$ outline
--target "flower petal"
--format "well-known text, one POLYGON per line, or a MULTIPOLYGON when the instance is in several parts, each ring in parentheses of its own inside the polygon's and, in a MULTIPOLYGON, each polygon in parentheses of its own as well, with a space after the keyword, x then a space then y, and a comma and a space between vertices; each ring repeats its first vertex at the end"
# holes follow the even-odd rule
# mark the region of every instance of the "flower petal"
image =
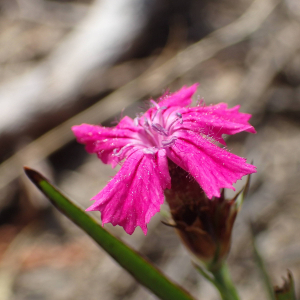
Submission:
POLYGON ((220 197, 220 188, 230 188, 234 190, 232 184, 245 175, 257 172, 256 171, 256 167, 246 163, 246 159, 240 157, 220 148, 201 136, 191 131, 178 131, 175 145, 171 147, 167 150, 167 155, 172 161, 191 174, 200 185, 206 194, 208 198, 212 199, 213 196, 220 197))
POLYGON ((178 91, 177 92, 162 96, 159 100, 159 105, 160 107, 164 106, 168 107, 173 106, 177 106, 184 107, 190 105, 192 101, 192 97, 195 92, 196 92, 197 88, 200 84, 196 83, 189 87, 184 86, 178 91))
POLYGON ((139 141, 138 134, 139 128, 133 125, 133 120, 126 116, 120 122, 117 126, 113 128, 109 128, 95 125, 84 124, 77 126, 73 126, 72 129, 74 133, 77 138, 78 142, 86 145, 86 151, 90 153, 97 153, 98 157, 106 164, 110 164, 114 167, 124 158, 126 153, 132 148, 132 142, 136 145, 139 141), (119 155, 115 155, 115 153, 119 153, 119 155), (121 149, 126 146, 126 149, 121 149))
POLYGON ((140 150, 135 150, 130 153, 120 170, 101 192, 91 199, 97 201, 86 211, 100 211, 103 224, 111 222, 114 225, 121 225, 128 234, 132 234, 136 227, 140 226, 144 233, 148 233, 146 224, 150 221, 151 217, 160 210, 160 206, 164 200, 163 190, 170 187, 171 181, 168 169, 166 153, 163 149, 154 154, 145 154, 140 150))
POLYGON ((232 135, 242 131, 248 131, 246 132, 256 133, 254 127, 249 124, 248 121, 252 116, 249 114, 241 113, 238 111, 240 107, 239 105, 234 107, 230 109, 227 108, 227 104, 221 103, 217 105, 212 105, 204 107, 199 107, 185 108, 180 110, 183 120, 181 127, 177 125, 177 129, 182 129, 191 130, 208 136, 219 142, 224 145, 226 144, 222 137, 223 133, 224 134, 232 135))

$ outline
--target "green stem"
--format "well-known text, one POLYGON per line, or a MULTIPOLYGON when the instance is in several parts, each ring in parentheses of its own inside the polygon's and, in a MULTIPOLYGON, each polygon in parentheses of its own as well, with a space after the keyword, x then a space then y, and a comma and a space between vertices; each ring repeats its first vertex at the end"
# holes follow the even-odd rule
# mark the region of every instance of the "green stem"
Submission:
POLYGON ((212 272, 213 276, 214 276, 214 280, 212 281, 216 287, 218 289, 223 300, 238 300, 240 299, 238 295, 237 291, 231 279, 227 265, 224 262, 218 269, 212 272))
POLYGON ((217 288, 222 298, 222 300, 238 300, 240 299, 237 292, 235 287, 231 280, 231 279, 227 265, 224 263, 220 266, 214 271, 209 272, 205 268, 195 264, 196 269, 210 282, 217 288))

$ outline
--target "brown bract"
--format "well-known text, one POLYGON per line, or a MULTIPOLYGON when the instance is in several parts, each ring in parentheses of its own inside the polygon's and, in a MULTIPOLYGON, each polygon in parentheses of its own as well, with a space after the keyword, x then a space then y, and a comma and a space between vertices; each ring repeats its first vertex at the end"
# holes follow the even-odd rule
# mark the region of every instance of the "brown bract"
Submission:
POLYGON ((169 169, 171 177, 171 190, 165 190, 166 201, 169 205, 172 216, 175 223, 174 227, 187 249, 211 271, 219 267, 220 263, 225 259, 230 249, 231 237, 232 228, 238 211, 235 201, 235 198, 231 200, 226 200, 224 196, 224 190, 219 198, 215 197, 208 199, 198 183, 185 171, 169 160, 169 169))

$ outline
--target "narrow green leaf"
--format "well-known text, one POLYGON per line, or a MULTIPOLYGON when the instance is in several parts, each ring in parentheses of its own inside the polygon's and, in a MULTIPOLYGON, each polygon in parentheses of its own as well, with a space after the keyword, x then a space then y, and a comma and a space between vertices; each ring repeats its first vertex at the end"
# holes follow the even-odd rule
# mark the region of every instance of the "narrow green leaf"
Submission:
POLYGON ((275 292, 276 300, 296 300, 295 289, 294 280, 291 272, 288 269, 288 278, 282 278, 284 279, 284 283, 282 287, 277 287, 277 286, 274 288, 275 292))
POLYGON ((272 284, 266 269, 263 259, 260 254, 256 245, 256 243, 254 233, 253 234, 252 239, 253 237, 253 242, 254 256, 260 271, 268 293, 269 297, 270 300, 276 300, 275 295, 272 284))
POLYGON ((60 192, 44 177, 36 171, 29 168, 25 167, 25 172, 29 178, 49 199, 54 206, 83 230, 112 257, 125 269, 140 283, 157 295, 160 299, 169 300, 193 300, 194 298, 186 291, 168 279, 156 268, 147 260, 120 240, 114 237, 101 226, 95 219, 90 216, 81 208, 76 204, 70 200, 60 192))

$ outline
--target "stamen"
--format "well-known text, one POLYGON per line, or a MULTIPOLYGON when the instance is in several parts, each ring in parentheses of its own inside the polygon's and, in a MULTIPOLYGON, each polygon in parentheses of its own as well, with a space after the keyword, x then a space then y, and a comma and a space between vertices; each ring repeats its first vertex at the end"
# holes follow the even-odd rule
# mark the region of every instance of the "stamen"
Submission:
POLYGON ((122 147, 119 151, 118 153, 117 150, 118 152, 117 148, 113 149, 113 155, 115 156, 119 156, 122 152, 122 147))
POLYGON ((179 118, 174 119, 168 127, 167 129, 169 133, 170 132, 170 128, 178 121, 180 121, 180 124, 183 124, 183 118, 181 113, 180 112, 176 112, 176 116, 179 118))
POLYGON ((149 123, 147 118, 145 116, 144 118, 144 126, 149 127, 149 123))
POLYGON ((197 106, 204 106, 205 105, 204 98, 198 98, 196 105, 197 106))
POLYGON ((122 155, 124 149, 128 148, 129 147, 133 145, 130 143, 126 145, 119 150, 119 152, 117 152, 117 148, 116 147, 113 151, 113 156, 117 156, 118 157, 122 155))
POLYGON ((174 145, 176 140, 177 140, 177 137, 176 136, 172 136, 174 137, 170 137, 172 138, 168 140, 162 140, 161 143, 163 146, 164 147, 170 147, 174 145))
POLYGON ((160 108, 158 104, 158 102, 157 104, 154 100, 150 100, 150 101, 158 110, 160 108))
POLYGON ((165 106, 159 107, 158 105, 158 109, 157 109, 152 117, 152 121, 154 121, 154 120, 157 115, 157 113, 161 111, 162 110, 164 110, 168 108, 165 106))
POLYGON ((176 114, 180 119, 180 124, 184 123, 183 122, 182 114, 180 112, 176 112, 176 114))
POLYGON ((152 129, 154 129, 157 133, 161 135, 168 136, 168 133, 165 128, 163 128, 159 123, 155 123, 151 125, 152 129))
POLYGON ((152 154, 152 155, 156 153, 158 149, 156 148, 144 148, 143 151, 145 154, 152 154))
POLYGON ((134 118, 133 122, 134 120, 134 125, 137 126, 139 125, 139 121, 140 119, 141 118, 138 117, 134 118))

